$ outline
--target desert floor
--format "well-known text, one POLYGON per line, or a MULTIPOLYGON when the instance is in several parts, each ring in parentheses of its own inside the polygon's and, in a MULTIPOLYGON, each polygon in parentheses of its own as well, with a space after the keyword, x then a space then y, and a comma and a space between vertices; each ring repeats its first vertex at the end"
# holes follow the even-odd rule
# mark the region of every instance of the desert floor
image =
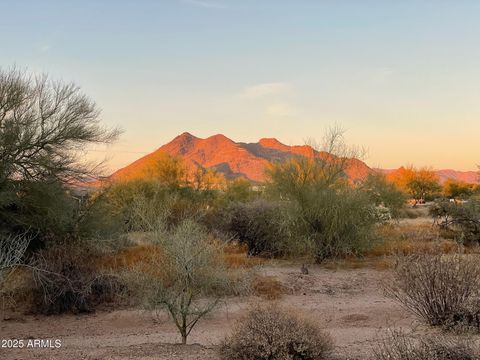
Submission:
MULTIPOLYGON (((191 333, 188 346, 172 345, 180 340, 173 325, 166 317, 155 320, 150 313, 133 310, 101 311, 89 315, 37 316, 13 315, 9 320, 0 322, 0 338, 45 339, 62 339, 62 347, 58 349, 0 349, 0 359, 166 359, 216 359, 216 348, 223 338, 229 334, 235 321, 254 303, 265 300, 256 297, 230 299, 208 318, 200 322, 191 333)), ((366 359, 376 342, 380 340, 390 328, 402 328, 413 335, 433 331, 418 322, 415 317, 384 295, 383 283, 388 280, 389 270, 374 269, 370 266, 351 269, 340 267, 332 269, 319 266, 312 266, 308 275, 301 274, 299 265, 267 265, 260 271, 267 276, 274 276, 284 284, 287 293, 277 301, 316 320, 333 338, 335 345, 335 359, 366 359)))

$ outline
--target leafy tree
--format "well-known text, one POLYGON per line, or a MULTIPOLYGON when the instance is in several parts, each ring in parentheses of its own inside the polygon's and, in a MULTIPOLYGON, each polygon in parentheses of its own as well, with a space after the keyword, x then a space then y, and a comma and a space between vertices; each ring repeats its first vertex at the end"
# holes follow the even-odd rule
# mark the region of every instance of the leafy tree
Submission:
POLYGON ((409 167, 403 167, 389 177, 397 187, 409 195, 415 201, 414 206, 418 205, 418 201, 431 199, 442 190, 441 188, 438 177, 435 172, 428 168, 417 169, 411 166, 409 167))
POLYGON ((213 169, 209 169, 199 166, 193 174, 193 178, 192 179, 191 184, 195 190, 200 191, 209 191, 215 189, 223 189, 225 184, 225 178, 223 174, 218 172, 213 169))
POLYGON ((82 93, 76 85, 48 80, 47 76, 34 77, 16 69, 0 71, 0 230, 18 233, 30 228, 32 232, 42 232, 37 226, 39 219, 46 224, 53 220, 70 221, 71 210, 59 214, 56 210, 58 204, 61 209, 67 202, 65 192, 61 193, 56 190, 65 184, 92 175, 98 170, 97 166, 79 162, 79 156, 87 145, 114 141, 120 131, 103 127, 99 123, 99 111, 94 103, 82 93))
POLYGON ((104 128, 99 124, 99 111, 94 103, 82 93, 76 85, 52 81, 45 75, 33 78, 23 72, 14 69, 9 71, 0 71, 0 186, 4 187, 7 182, 15 180, 49 180, 53 179, 70 180, 92 173, 92 168, 78 162, 77 154, 89 144, 110 142, 116 138, 118 131, 104 128))
POLYGON ((187 181, 187 169, 182 159, 178 157, 173 156, 167 153, 162 153, 155 161, 152 166, 148 168, 148 177, 153 179, 166 186, 172 188, 178 188, 186 185, 187 181))
POLYGON ((456 199, 461 198, 467 198, 473 195, 474 189, 474 185, 470 184, 460 181, 451 180, 447 180, 443 186, 443 193, 445 197, 450 198, 456 199))
POLYGON ((409 193, 415 201, 416 203, 421 200, 425 200, 430 199, 441 190, 438 178, 434 172, 430 170, 426 169, 422 169, 415 172, 415 175, 407 182, 406 186, 409 193))

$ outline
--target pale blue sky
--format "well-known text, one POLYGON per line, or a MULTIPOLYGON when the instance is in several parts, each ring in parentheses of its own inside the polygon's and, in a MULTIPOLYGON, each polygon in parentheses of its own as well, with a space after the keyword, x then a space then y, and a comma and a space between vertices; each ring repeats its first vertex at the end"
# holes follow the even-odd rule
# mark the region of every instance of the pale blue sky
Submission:
MULTIPOLYGON (((77 83, 99 104, 105 123, 122 127, 125 131, 120 141, 106 152, 113 170, 158 147, 185 130, 201 137, 222 133, 234 140, 252 142, 262 137, 276 137, 286 144, 298 144, 311 137, 320 138, 326 126, 337 123, 346 128, 348 141, 368 148, 367 164, 389 168, 409 163, 440 168, 475 169, 480 157, 480 1, 445 0, 235 0, 98 0, 94 1, 40 0, 0 0, 0 34, 1 40, 0 67, 15 65, 77 83)), ((101 147, 91 156, 104 156, 101 147)))

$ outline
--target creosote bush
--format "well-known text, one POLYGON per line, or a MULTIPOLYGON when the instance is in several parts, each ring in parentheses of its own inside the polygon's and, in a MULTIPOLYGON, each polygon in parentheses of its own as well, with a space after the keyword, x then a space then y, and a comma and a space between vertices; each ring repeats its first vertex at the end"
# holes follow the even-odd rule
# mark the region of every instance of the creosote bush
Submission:
POLYGON ((98 254, 84 245, 60 245, 40 251, 37 255, 34 265, 37 269, 34 271, 36 286, 34 293, 34 312, 46 314, 58 314, 68 312, 78 313, 91 312, 101 303, 113 301, 118 293, 123 292, 124 285, 116 276, 100 271, 97 266, 98 254))
POLYGON ((278 255, 281 251, 281 245, 287 236, 287 230, 279 204, 262 199, 259 199, 252 202, 246 203, 238 202, 230 203, 221 213, 219 221, 221 224, 221 230, 231 234, 241 242, 247 245, 249 255, 260 255, 273 256, 278 255))
POLYGON ((428 336, 412 339, 405 334, 399 331, 392 331, 387 338, 380 343, 374 350, 373 360, 479 360, 480 354, 477 349, 467 342, 439 335, 433 336, 428 336))
POLYGON ((435 221, 442 229, 449 230, 457 240, 465 244, 480 243, 480 201, 475 199, 471 199, 464 203, 459 203, 447 201, 446 200, 437 202, 430 208, 430 215, 434 217, 435 221))
POLYGON ((457 255, 411 255, 399 259, 394 270, 394 283, 387 287, 387 293, 430 325, 435 326, 454 327, 458 325, 465 326, 475 326, 480 330, 478 314, 480 314, 478 303, 474 301, 478 294, 480 283, 480 264, 472 257, 457 255))
POLYGON ((219 351, 221 360, 276 360, 299 359, 310 360, 327 358, 332 346, 332 342, 329 336, 322 332, 313 322, 300 317, 277 306, 260 306, 250 311, 244 320, 238 323, 232 335, 223 342, 219 351))

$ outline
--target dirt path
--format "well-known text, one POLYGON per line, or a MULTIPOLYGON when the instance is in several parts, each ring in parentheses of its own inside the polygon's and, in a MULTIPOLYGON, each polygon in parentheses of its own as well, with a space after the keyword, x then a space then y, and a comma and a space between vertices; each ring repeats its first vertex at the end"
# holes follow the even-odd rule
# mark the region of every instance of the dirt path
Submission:
MULTIPOLYGON (((14 350, 0 349, 0 359, 139 359, 216 359, 216 346, 230 331, 233 324, 257 298, 231 299, 211 316, 198 324, 189 339, 190 346, 168 345, 178 342, 179 338, 174 327, 165 316, 154 322, 150 314, 135 310, 123 310, 79 316, 39 317, 24 316, 0 323, 0 338, 37 339, 62 339, 62 347, 58 349, 18 349, 14 350)), ((285 266, 281 267, 267 267, 260 272, 265 275, 277 277, 289 291, 279 302, 300 312, 305 313, 324 327, 334 339, 337 355, 342 358, 366 358, 373 344, 384 335, 388 327, 402 328, 416 332, 426 331, 413 317, 394 302, 383 295, 381 283, 387 272, 369 269, 341 270, 329 270, 318 267, 311 267, 309 275, 302 275, 298 267, 285 266)))

